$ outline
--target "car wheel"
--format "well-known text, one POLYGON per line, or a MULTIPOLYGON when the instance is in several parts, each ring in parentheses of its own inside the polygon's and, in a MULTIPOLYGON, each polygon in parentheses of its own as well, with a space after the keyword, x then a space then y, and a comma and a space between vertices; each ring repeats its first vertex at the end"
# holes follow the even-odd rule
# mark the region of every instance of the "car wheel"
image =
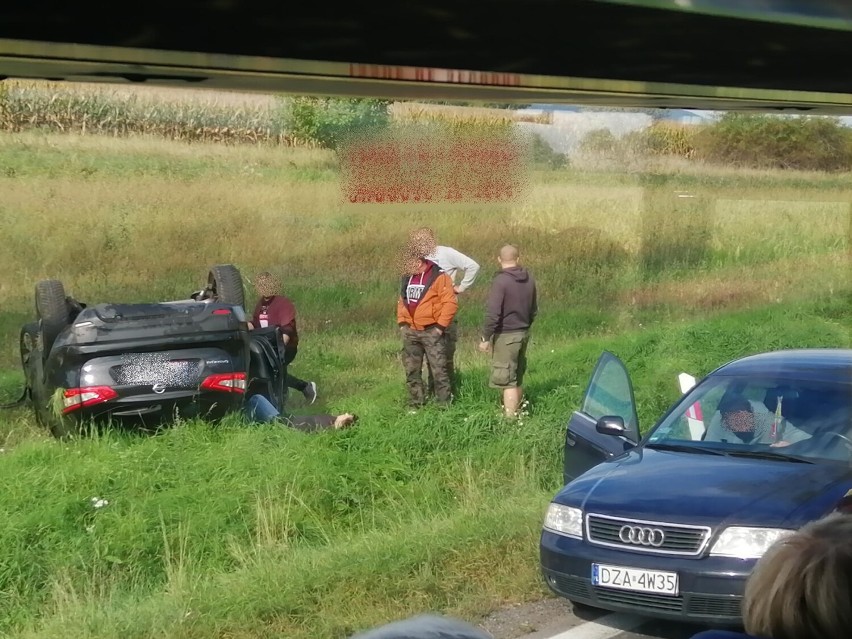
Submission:
POLYGON ((65 440, 83 435, 85 431, 74 424, 69 417, 62 416, 58 417, 51 415, 48 419, 48 427, 53 435, 56 439, 65 440))
POLYGON ((32 402, 32 389, 35 381, 33 361, 37 359, 41 361, 41 353, 39 349, 39 331, 37 322, 32 322, 22 326, 20 337, 20 356, 25 386, 23 399, 32 402))
POLYGON ((211 268, 208 277, 208 286, 213 292, 219 302, 232 305, 245 307, 245 296, 242 278, 239 270, 233 265, 228 264, 226 265, 216 265, 211 268))
POLYGON ((68 311, 64 286, 60 280, 44 280, 37 283, 35 289, 35 304, 37 315, 41 325, 42 350, 44 357, 48 355, 58 335, 68 324, 68 311))
POLYGON ((28 375, 30 378, 30 396, 37 424, 52 431, 53 431, 50 410, 51 410, 50 399, 44 384, 43 371, 43 363, 41 357, 31 357, 28 362, 28 375))
MULTIPOLYGON (((52 395, 46 384, 44 376, 44 365, 40 351, 36 343, 36 348, 30 353, 25 366, 28 396, 37 424, 46 429, 55 437, 60 439, 80 433, 80 429, 76 427, 71 419, 62 414, 57 402, 61 402, 58 389, 52 395)), ((33 325, 26 325, 22 334, 22 344, 27 338, 27 328, 33 325)), ((30 339, 34 339, 31 332, 30 339)))
POLYGON ((38 348, 38 322, 31 322, 22 327, 20 335, 20 353, 22 368, 26 374, 28 367, 28 363, 31 357, 38 348))

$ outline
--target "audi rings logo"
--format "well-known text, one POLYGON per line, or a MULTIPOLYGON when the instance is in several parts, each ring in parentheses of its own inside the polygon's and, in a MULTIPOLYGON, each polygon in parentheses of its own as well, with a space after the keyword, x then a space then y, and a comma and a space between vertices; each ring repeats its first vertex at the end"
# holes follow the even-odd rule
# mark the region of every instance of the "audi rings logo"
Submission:
POLYGON ((154 392, 158 394, 162 394, 166 389, 166 386, 161 383, 157 383, 152 386, 153 393, 154 392))
POLYGON ((662 529, 637 526, 626 525, 621 527, 619 534, 619 538, 623 543, 636 545, 649 546, 659 548, 663 544, 665 535, 662 529))

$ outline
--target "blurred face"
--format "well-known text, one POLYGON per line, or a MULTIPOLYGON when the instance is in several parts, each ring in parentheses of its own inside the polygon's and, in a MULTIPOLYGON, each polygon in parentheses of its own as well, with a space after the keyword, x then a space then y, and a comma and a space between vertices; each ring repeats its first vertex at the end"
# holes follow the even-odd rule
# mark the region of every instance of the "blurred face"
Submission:
POLYGON ((722 414, 723 421, 726 427, 731 431, 735 433, 753 433, 755 429, 754 414, 744 410, 738 410, 722 414))
POLYGON ((268 273, 262 273, 256 276, 255 285, 257 292, 265 301, 269 301, 273 297, 278 294, 281 287, 280 281, 274 276, 268 273))
POLYGON ((275 294, 272 290, 268 289, 260 289, 259 292, 262 298, 267 301, 272 298, 275 294))
POLYGON ((434 237, 428 231, 420 230, 422 231, 417 231, 412 234, 410 240, 409 252, 424 256, 429 255, 434 251, 436 246, 434 237))
POLYGON ((421 271, 422 267, 422 260, 418 258, 416 259, 410 259, 406 261, 405 266, 405 272, 408 274, 415 274, 421 271))

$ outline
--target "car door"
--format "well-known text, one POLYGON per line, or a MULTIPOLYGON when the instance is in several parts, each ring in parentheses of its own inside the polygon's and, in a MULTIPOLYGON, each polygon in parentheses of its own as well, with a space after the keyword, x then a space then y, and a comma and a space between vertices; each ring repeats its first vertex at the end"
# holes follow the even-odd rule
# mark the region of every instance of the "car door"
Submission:
POLYGON ((619 358, 610 352, 604 351, 597 362, 585 394, 581 408, 573 413, 567 426, 564 450, 563 479, 566 484, 594 466, 635 446, 639 441, 639 430, 632 384, 626 368, 619 358), (599 433, 596 429, 597 420, 605 416, 618 416, 624 421, 625 433, 621 436, 599 433))

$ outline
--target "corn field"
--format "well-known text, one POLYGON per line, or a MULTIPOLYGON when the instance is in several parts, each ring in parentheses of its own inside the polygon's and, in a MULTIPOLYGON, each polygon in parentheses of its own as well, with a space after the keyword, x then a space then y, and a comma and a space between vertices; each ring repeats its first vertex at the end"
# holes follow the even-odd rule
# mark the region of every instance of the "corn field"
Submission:
POLYGON ((653 125, 643 132, 644 151, 656 155, 664 155, 680 157, 689 159, 695 155, 695 140, 698 128, 659 122, 653 125))
POLYGON ((228 106, 188 101, 173 102, 128 92, 109 91, 104 89, 70 90, 63 85, 52 83, 34 83, 5 81, 0 86, 0 130, 11 132, 34 129, 74 133, 94 133, 119 137, 134 134, 153 135, 175 140, 229 143, 262 143, 287 146, 297 144, 285 131, 276 108, 271 106, 257 105, 228 106))
MULTIPOLYGON (((271 96, 221 96, 223 100, 199 99, 185 92, 143 91, 151 87, 107 87, 96 85, 68 85, 60 83, 6 80, 0 86, 0 130, 10 132, 36 129, 81 134, 92 133, 117 137, 136 134, 149 135, 190 142, 248 143, 293 146, 313 146, 307 141, 298 139, 287 133, 282 115, 282 101, 271 96)), ((552 123, 552 114, 529 114, 505 109, 407 103, 394 103, 388 108, 391 121, 403 124, 423 124, 438 123, 455 128, 506 126, 516 122, 552 123)))
POLYGON ((697 158, 700 149, 701 135, 708 127, 682 125, 663 122, 657 122, 648 127, 633 131, 619 138, 615 136, 607 129, 600 129, 592 131, 585 136, 580 145, 581 152, 587 156, 612 160, 618 163, 630 162, 631 158, 666 157, 680 158, 689 160, 697 158))
POLYGON ((487 126, 503 125, 515 122, 528 122, 542 124, 552 124, 552 113, 534 114, 529 114, 514 110, 497 108, 439 105, 405 102, 391 105, 389 112, 393 120, 400 122, 413 122, 417 123, 436 122, 455 124, 467 124, 487 126))

